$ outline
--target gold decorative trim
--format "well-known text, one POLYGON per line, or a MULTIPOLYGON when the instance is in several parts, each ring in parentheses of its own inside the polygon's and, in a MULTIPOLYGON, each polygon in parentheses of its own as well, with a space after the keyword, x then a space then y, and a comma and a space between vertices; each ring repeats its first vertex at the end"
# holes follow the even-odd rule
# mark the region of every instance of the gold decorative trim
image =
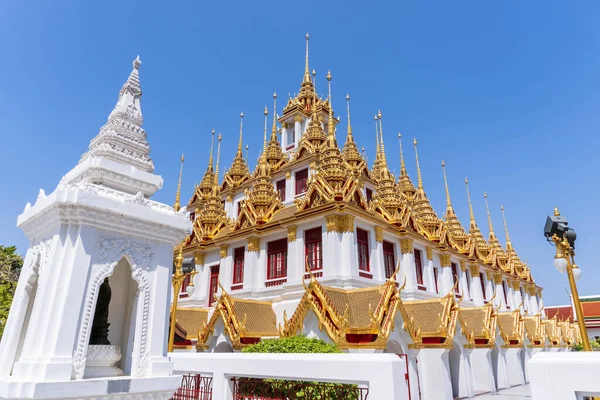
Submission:
POLYGON ((429 261, 433 260, 433 248, 428 246, 426 248, 426 256, 429 261))
POLYGON ((497 285, 502 284, 503 278, 501 274, 499 273, 493 273, 492 276, 494 283, 495 284, 497 285))
POLYGON ((520 281, 518 280, 513 280, 509 281, 509 286, 515 291, 519 291, 520 287, 520 281))
POLYGON ((296 114, 296 115, 294 119, 295 122, 302 122, 302 116, 300 114, 296 114))
POLYGON ((354 231, 354 216, 350 214, 332 214, 330 215, 326 215, 326 228, 327 232, 336 232, 341 233, 354 231))
POLYGON ((440 263, 442 267, 450 267, 451 265, 451 258, 450 254, 440 254, 440 263))
POLYGON ((383 242, 383 228, 379 226, 375 226, 375 240, 380 243, 383 242))
POLYGON ((465 272, 467 267, 466 264, 467 263, 463 260, 460 260, 459 265, 460 263, 460 270, 463 272, 465 272))
POLYGON ((297 233, 297 226, 295 225, 291 225, 287 227, 288 233, 288 242, 291 242, 289 243, 296 241, 297 233))
POLYGON ((229 246, 228 244, 224 244, 220 246, 220 257, 221 259, 226 258, 228 254, 228 250, 229 246))
POLYGON ((282 129, 286 129, 287 127, 287 122, 283 121, 282 123, 281 121, 281 125, 282 129))
POLYGON ((255 236, 250 236, 252 237, 248 237, 247 242, 248 240, 248 252, 259 252, 260 250, 260 238, 255 236))
POLYGON ((533 296, 535 295, 535 286, 529 285, 527 286, 525 286, 525 291, 528 295, 533 296))
POLYGON ((198 265, 204 265, 205 261, 205 253, 197 251, 195 253, 194 251, 194 256, 195 264, 198 265))
POLYGON ((408 238, 404 238, 400 240, 400 244, 401 252, 403 254, 413 253, 413 239, 408 238))
POLYGON ((485 274, 487 279, 491 281, 493 280, 493 272, 490 270, 485 270, 485 274))
POLYGON ((226 202, 231 202, 233 201, 233 197, 232 194, 228 194, 226 200, 228 201, 226 202))
POLYGON ((536 288, 536 294, 540 297, 542 297, 542 290, 544 289, 540 288, 536 288))
POLYGON ((287 170, 289 171, 286 171, 285 176, 286 180, 289 180, 291 177, 291 171, 287 170))
POLYGON ((473 277, 479 277, 480 269, 479 271, 479 266, 476 264, 471 264, 470 266, 469 264, 469 269, 472 276, 473 277))

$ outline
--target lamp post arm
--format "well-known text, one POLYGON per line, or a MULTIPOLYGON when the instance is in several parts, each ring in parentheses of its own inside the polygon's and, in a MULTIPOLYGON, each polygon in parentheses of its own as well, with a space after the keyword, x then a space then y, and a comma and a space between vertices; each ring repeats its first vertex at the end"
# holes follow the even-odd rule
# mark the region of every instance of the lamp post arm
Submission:
POLYGON ((575 310, 584 348, 585 351, 592 351, 589 340, 585 323, 583 311, 581 302, 579 298, 578 291, 574 277, 573 273, 574 257, 574 253, 571 249, 566 257, 568 262, 567 271, 570 287, 572 293, 575 310))

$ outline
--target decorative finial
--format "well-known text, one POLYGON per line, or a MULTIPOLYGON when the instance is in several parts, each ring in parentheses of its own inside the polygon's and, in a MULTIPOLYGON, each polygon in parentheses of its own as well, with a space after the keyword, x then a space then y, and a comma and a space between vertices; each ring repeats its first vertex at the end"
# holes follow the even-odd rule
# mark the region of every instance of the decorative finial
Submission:
POLYGON ((380 147, 379 134, 378 119, 377 114, 374 115, 374 119, 376 130, 376 160, 379 160, 380 158, 380 147))
POLYGON ((179 277, 182 273, 183 255, 183 246, 182 244, 178 246, 178 252, 176 257, 175 258, 176 271, 175 275, 179 277))
POLYGON ((387 169, 386 157, 385 153, 383 136, 382 121, 382 114, 380 110, 379 110, 377 115, 379 122, 380 139, 381 145, 380 149, 381 153, 381 159, 383 164, 387 169))
POLYGON ((472 226, 476 226, 473 209, 471 201, 468 183, 468 179, 469 178, 465 177, 465 182, 467 194, 468 201, 470 213, 470 221, 472 226))
POLYGON ((400 171, 401 175, 406 175, 405 163, 404 160, 403 153, 402 140, 402 136, 400 132, 398 134, 399 145, 400 151, 401 173, 400 171))
POLYGON ((219 171, 220 151, 220 145, 222 138, 221 132, 220 134, 219 132, 218 139, 218 143, 217 158, 215 172, 215 178, 213 190, 215 195, 219 195, 219 171))
POLYGON ((139 69, 139 66, 140 68, 142 62, 141 61, 139 57, 139 54, 133 62, 133 68, 135 69, 139 69))
POLYGON ((273 94, 274 103, 273 110, 273 121, 272 128, 271 141, 277 141, 277 133, 276 120, 277 120, 276 103, 277 95, 275 91, 273 94))
POLYGON ((446 195, 447 209, 449 209, 453 206, 451 206, 451 202, 448 185, 447 183, 447 179, 445 167, 445 163, 443 159, 441 164, 443 171, 445 188, 446 192, 446 195))
POLYGON ((267 131, 268 115, 268 111, 267 106, 265 106, 263 114, 264 114, 264 128, 263 147, 263 153, 266 153, 267 143, 267 131))
POLYGON ((184 161, 184 156, 183 153, 180 159, 181 164, 180 165, 180 172, 177 190, 176 195, 175 203, 173 208, 178 212, 180 209, 181 186, 182 182, 182 173, 184 161))
POLYGON ((333 142, 329 143, 329 145, 333 146, 334 144, 335 136, 333 118, 332 102, 331 91, 331 82, 332 76, 329 70, 328 71, 327 75, 328 85, 328 101, 329 105, 328 122, 328 139, 333 142))
POLYGON ((309 66, 309 36, 307 32, 306 37, 306 44, 305 65, 305 69, 303 83, 310 83, 311 81, 309 66))
POLYGON ((560 216, 560 213, 557 207, 554 207, 554 216, 560 216))
POLYGON ((490 237, 495 236, 492 223, 491 216, 489 209, 487 197, 487 193, 485 191, 484 193, 484 197, 486 205, 486 209, 488 217, 489 228, 490 232, 490 237))
POLYGON ((350 97, 348 93, 346 96, 347 106, 348 122, 347 133, 347 137, 346 142, 353 142, 352 132, 350 114, 350 97))
POLYGON ((247 164, 248 160, 248 156, 249 146, 247 143, 245 147, 246 153, 245 158, 247 164))
POLYGON ((214 140, 214 136, 215 132, 214 127, 211 132, 211 146, 209 160, 209 165, 207 169, 208 172, 212 172, 213 170, 213 156, 214 140))
POLYGON ((512 247, 508 231, 507 226, 503 205, 500 206, 502 207, 500 207, 502 215, 505 232, 506 238, 506 247, 508 248, 509 246, 512 247))
POLYGON ((237 156, 238 158, 242 158, 243 157, 242 152, 243 145, 242 143, 243 123, 244 114, 242 111, 240 114, 240 124, 239 139, 237 156))
POLYGON ((418 153, 417 147, 418 143, 415 136, 413 142, 415 151, 416 161, 417 170, 418 176, 418 189, 423 189, 423 187, 421 173, 419 164, 418 153))

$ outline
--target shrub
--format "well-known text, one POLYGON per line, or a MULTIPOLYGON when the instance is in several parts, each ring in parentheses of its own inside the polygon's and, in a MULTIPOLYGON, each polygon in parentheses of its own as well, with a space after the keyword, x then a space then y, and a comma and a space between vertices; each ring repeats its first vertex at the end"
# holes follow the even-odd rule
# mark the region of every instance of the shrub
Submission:
POLYGON ((335 344, 331 344, 319 339, 309 338, 303 335, 297 335, 297 336, 281 338, 261 340, 259 343, 249 346, 243 349, 243 352, 250 353, 339 353, 341 352, 335 344))

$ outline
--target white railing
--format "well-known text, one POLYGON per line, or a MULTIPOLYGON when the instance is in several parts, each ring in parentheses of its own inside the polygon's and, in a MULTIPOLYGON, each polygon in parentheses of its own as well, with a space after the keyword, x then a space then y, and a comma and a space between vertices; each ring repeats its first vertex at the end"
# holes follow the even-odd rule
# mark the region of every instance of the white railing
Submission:
POLYGON ((209 375, 213 377, 212 400, 229 400, 233 397, 231 378, 237 377, 266 378, 289 380, 326 382, 367 385, 369 389, 368 400, 396 399, 405 400, 409 398, 405 380, 406 362, 394 354, 368 354, 362 353, 340 354, 267 354, 245 353, 185 353, 169 353, 176 373, 191 373, 209 375))

